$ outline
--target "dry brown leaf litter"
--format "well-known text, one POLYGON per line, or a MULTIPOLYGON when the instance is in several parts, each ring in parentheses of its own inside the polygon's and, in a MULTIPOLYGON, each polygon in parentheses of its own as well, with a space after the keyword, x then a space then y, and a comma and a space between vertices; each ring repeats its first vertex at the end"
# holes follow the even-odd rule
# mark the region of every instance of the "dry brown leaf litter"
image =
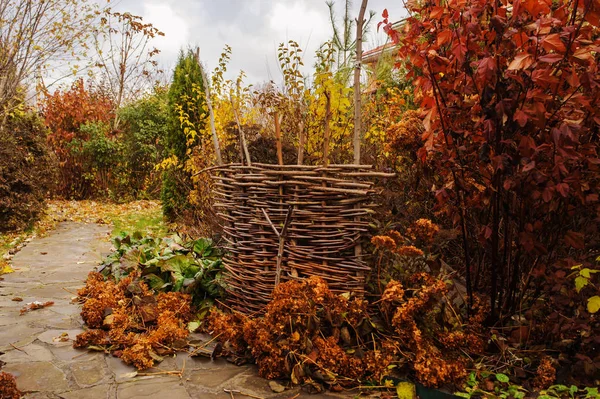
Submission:
POLYGON ((189 333, 186 326, 193 316, 191 297, 187 294, 172 292, 155 294, 134 274, 124 278, 118 284, 110 280, 105 281, 102 275, 93 271, 88 277, 85 287, 77 292, 83 304, 81 316, 90 329, 78 335, 74 344, 75 348, 86 348, 99 349, 109 352, 141 370, 151 367, 165 355, 171 354, 180 349, 187 347, 186 339, 189 333))
POLYGON ((21 398, 22 393, 17 389, 15 378, 12 374, 0 371, 0 399, 17 399, 21 398))
POLYGON ((293 281, 281 284, 274 290, 273 299, 267 306, 263 317, 251 318, 240 314, 213 312, 209 319, 209 328, 233 358, 254 360, 259 368, 259 375, 265 378, 289 378, 293 384, 324 385, 330 388, 355 386, 367 382, 381 382, 383 377, 391 374, 391 369, 408 364, 420 382, 431 386, 460 381, 466 374, 467 360, 460 350, 468 346, 477 351, 483 344, 476 331, 468 330, 445 331, 432 329, 431 325, 421 321, 432 318, 433 310, 447 290, 446 284, 422 272, 413 277, 410 288, 404 288, 399 282, 391 281, 380 300, 381 312, 391 320, 391 329, 378 328, 367 312, 367 303, 362 299, 333 294, 322 279, 315 276, 301 282, 293 281))

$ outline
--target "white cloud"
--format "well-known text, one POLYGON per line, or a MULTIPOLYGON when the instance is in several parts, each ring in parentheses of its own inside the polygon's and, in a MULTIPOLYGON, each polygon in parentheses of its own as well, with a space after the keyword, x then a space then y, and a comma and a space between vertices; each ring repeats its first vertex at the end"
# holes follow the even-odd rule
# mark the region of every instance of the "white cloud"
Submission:
POLYGON ((174 58, 182 47, 186 46, 189 41, 189 29, 186 20, 175 11, 172 6, 163 2, 164 3, 144 3, 144 8, 143 15, 144 21, 150 22, 166 35, 162 37, 158 37, 153 41, 153 45, 163 53, 163 57, 171 59, 174 58))
MULTIPOLYGON (((277 48, 280 43, 295 39, 304 51, 305 74, 310 74, 314 63, 314 53, 318 46, 331 37, 331 26, 325 0, 116 0, 115 9, 141 14, 145 21, 153 24, 165 33, 165 37, 158 38, 151 44, 161 50, 158 60, 169 77, 174 66, 180 49, 199 46, 201 50, 201 58, 210 70, 214 68, 225 44, 231 45, 233 51, 227 74, 227 78, 233 78, 243 69, 247 75, 246 83, 260 83, 271 79, 277 82, 282 80, 277 61, 277 48)), ((387 40, 385 34, 375 31, 383 9, 387 7, 392 19, 397 19, 405 15, 401 0, 370 0, 368 8, 376 13, 365 49, 373 48, 387 40)), ((338 17, 342 15, 344 0, 335 0, 338 17)), ((354 17, 359 13, 360 1, 355 0, 352 9, 354 17)))

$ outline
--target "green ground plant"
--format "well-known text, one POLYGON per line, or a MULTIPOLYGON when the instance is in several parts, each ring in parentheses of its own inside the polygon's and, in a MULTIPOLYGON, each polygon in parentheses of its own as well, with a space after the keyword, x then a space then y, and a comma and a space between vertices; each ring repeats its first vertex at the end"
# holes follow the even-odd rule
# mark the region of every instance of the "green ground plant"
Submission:
POLYGON ((121 234, 113 238, 112 242, 115 249, 113 253, 108 256, 98 269, 106 278, 112 278, 117 282, 132 273, 138 273, 148 286, 157 292, 180 292, 191 294, 193 303, 201 309, 206 309, 213 304, 213 299, 221 297, 224 293, 223 268, 221 259, 222 253, 213 243, 210 239, 185 240, 177 234, 162 238, 143 236, 139 231, 132 234, 121 234))

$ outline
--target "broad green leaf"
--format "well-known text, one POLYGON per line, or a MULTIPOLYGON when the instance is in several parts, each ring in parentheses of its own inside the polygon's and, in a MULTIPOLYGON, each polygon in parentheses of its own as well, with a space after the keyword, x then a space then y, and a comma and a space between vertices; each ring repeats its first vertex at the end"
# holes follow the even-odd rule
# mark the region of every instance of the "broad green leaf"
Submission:
POLYGON ((569 389, 569 392, 572 397, 578 392, 578 387, 574 385, 571 385, 569 389))
POLYGON ((497 373, 496 375, 496 379, 501 382, 506 383, 508 383, 510 380, 508 376, 504 374, 500 373, 497 373))
POLYGON ((161 278, 158 276, 154 274, 149 274, 145 276, 144 277, 150 287, 155 290, 159 290, 163 288, 165 285, 165 281, 161 278))
POLYGON ((589 298, 588 299, 587 308, 588 312, 593 314, 594 313, 598 312, 600 309, 600 296, 594 296, 589 298))
POLYGON ((184 269, 188 267, 190 263, 191 259, 184 255, 178 255, 162 262, 161 269, 164 271, 169 271, 178 273, 183 274, 184 269))
POLYGON ((585 388, 586 394, 585 398, 588 399, 594 398, 595 399, 599 397, 599 392, 598 388, 587 387, 585 388))
POLYGON ((202 238, 195 241, 194 240, 193 248, 192 248, 195 253, 201 256, 205 256, 203 255, 209 256, 212 251, 212 242, 208 239, 207 239, 202 238), (209 253, 204 254, 206 253, 204 252, 209 252, 209 253))

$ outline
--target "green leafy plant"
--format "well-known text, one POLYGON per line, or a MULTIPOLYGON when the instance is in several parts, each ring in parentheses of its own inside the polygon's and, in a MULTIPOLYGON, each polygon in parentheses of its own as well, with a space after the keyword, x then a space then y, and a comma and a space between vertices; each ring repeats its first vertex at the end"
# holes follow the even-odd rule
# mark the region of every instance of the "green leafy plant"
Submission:
POLYGON ((501 373, 496 374, 484 372, 478 373, 474 371, 468 375, 462 392, 456 392, 455 395, 461 397, 469 399, 473 397, 498 398, 505 399, 510 398, 521 399, 526 396, 527 390, 520 386, 510 382, 510 378, 505 374, 501 373))
MULTIPOLYGON (((473 371, 468 376, 463 387, 463 391, 454 393, 456 396, 469 399, 474 397, 510 399, 508 398, 520 399, 525 398, 529 392, 520 385, 511 383, 509 378, 506 374, 498 373, 479 372, 473 371)), ((574 385, 552 385, 547 389, 539 392, 538 399, 599 399, 600 395, 597 388, 587 387, 581 389, 574 385)))
POLYGON ((223 267, 221 259, 222 254, 220 250, 215 247, 210 239, 201 238, 196 240, 184 241, 178 234, 163 238, 143 237, 139 232, 129 235, 123 234, 112 239, 115 251, 106 258, 99 268, 100 272, 106 277, 112 276, 117 282, 132 272, 138 272, 151 288, 160 292, 184 292, 192 295, 194 303, 203 308, 208 305, 212 304, 213 299, 222 296, 224 292, 224 286, 222 276, 223 267))
POLYGON ((554 385, 545 390, 541 391, 537 399, 544 399, 567 398, 576 399, 574 398, 595 399, 600 398, 600 395, 597 388, 588 387, 581 389, 574 385, 569 386, 563 385, 554 385))

